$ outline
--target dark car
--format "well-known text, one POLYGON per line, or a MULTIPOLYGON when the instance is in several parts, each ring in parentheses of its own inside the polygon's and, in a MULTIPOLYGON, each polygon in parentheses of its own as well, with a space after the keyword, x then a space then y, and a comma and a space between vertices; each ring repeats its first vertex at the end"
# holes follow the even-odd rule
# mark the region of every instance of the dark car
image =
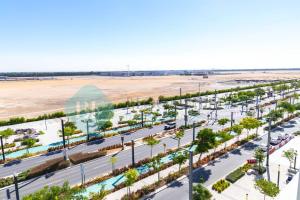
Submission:
POLYGON ((169 122, 165 124, 164 129, 167 130, 173 129, 176 128, 176 122, 169 122))

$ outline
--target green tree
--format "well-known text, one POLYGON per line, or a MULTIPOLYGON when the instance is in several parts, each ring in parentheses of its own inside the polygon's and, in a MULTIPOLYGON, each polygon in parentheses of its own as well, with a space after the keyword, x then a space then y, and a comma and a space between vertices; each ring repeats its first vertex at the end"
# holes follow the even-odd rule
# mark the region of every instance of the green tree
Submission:
POLYGON ((93 193, 89 196, 91 196, 90 199, 93 200, 103 200, 108 193, 109 192, 105 190, 105 185, 101 185, 101 190, 100 188, 99 192, 95 193, 93 193))
POLYGON ((146 137, 148 138, 144 139, 144 143, 145 141, 147 145, 150 146, 150 156, 152 159, 153 151, 153 147, 158 144, 160 143, 160 141, 156 139, 152 136, 149 136, 151 137, 146 137))
POLYGON ((110 161, 110 162, 112 165, 112 171, 116 170, 115 169, 115 164, 117 161, 117 157, 115 156, 111 156, 110 161))
POLYGON ((237 138, 239 142, 239 137, 241 134, 244 128, 243 126, 239 124, 236 124, 232 126, 231 130, 235 133, 236 133, 238 137, 237 138))
POLYGON ((278 110, 272 110, 268 113, 267 118, 268 118, 275 123, 277 120, 283 117, 283 111, 280 109, 276 109, 278 110))
POLYGON ((281 102, 278 106, 278 107, 283 108, 287 113, 288 111, 288 115, 289 117, 291 113, 292 114, 296 111, 296 107, 292 104, 284 101, 285 102, 281 102))
POLYGON ((258 128, 260 124, 260 121, 255 118, 251 117, 246 117, 242 119, 240 123, 240 125, 242 125, 247 131, 247 138, 249 135, 249 131, 253 129, 258 128))
POLYGON ((69 147, 70 143, 70 139, 69 141, 70 137, 71 136, 75 133, 75 129, 74 128, 70 126, 66 126, 65 128, 64 126, 64 133, 66 137, 67 135, 68 145, 69 147))
POLYGON ((206 128, 201 130, 200 130, 197 135, 197 139, 196 144, 197 145, 196 150, 199 154, 200 152, 199 160, 201 160, 202 154, 206 152, 208 152, 209 149, 213 148, 216 142, 216 134, 214 133, 212 129, 206 128))
POLYGON ((185 133, 184 134, 184 130, 178 130, 180 131, 176 131, 175 136, 176 140, 177 138, 178 144, 178 148, 180 148, 180 142, 182 138, 183 138, 185 133))
POLYGON ((257 88, 253 91, 255 92, 255 96, 260 97, 261 100, 261 97, 265 95, 265 90, 261 88, 257 88))
POLYGON ((227 118, 222 118, 218 120, 218 124, 222 126, 223 126, 224 129, 225 124, 227 124, 230 120, 227 118))
POLYGON ((193 186, 193 195, 192 199, 195 200, 210 200, 212 197, 212 195, 209 190, 205 188, 202 184, 202 182, 201 182, 195 186, 193 186))
POLYGON ((258 163, 259 174, 260 172, 261 174, 262 169, 261 168, 263 162, 265 158, 265 155, 262 149, 261 148, 257 148, 255 151, 255 155, 254 156, 258 163))
POLYGON ((265 179, 259 179, 255 181, 255 188, 260 191, 260 194, 261 192, 264 196, 264 200, 266 195, 272 197, 272 198, 276 197, 279 193, 280 191, 276 184, 272 182, 268 181, 265 179))
POLYGON ((283 151, 283 157, 287 158, 290 163, 290 168, 291 168, 296 156, 297 156, 297 151, 295 149, 291 148, 285 151, 283 151))
POLYGON ((34 193, 23 197, 23 200, 85 200, 89 199, 80 194, 83 190, 82 189, 77 187, 71 188, 67 182, 65 182, 62 187, 58 186, 52 186, 50 187, 46 186, 42 189, 34 193))
POLYGON ((220 131, 219 130, 218 135, 221 139, 221 143, 224 143, 224 148, 226 148, 227 142, 229 140, 233 138, 233 136, 229 133, 225 131, 220 131))
POLYGON ((152 158, 150 163, 147 164, 148 167, 153 169, 153 170, 157 172, 158 176, 158 180, 160 180, 160 172, 162 164, 163 164, 161 160, 161 156, 159 155, 156 156, 152 158))
POLYGON ((185 153, 181 152, 178 152, 174 153, 172 157, 172 161, 176 164, 178 164, 179 168, 179 172, 183 163, 184 164, 188 158, 188 156, 186 152, 185 153))
POLYGON ((135 183, 138 178, 139 174, 137 170, 135 169, 129 169, 124 175, 126 179, 125 180, 125 185, 127 186, 128 196, 131 194, 130 189, 131 186, 135 183))
POLYGON ((0 131, 0 135, 4 138, 5 141, 3 142, 6 143, 6 139, 8 139, 12 134, 13 136, 14 132, 12 129, 8 128, 7 129, 0 131))
POLYGON ((22 144, 25 145, 27 150, 27 155, 29 152, 29 148, 31 148, 35 145, 36 141, 35 139, 29 138, 24 140, 23 140, 22 144))
POLYGON ((110 121, 104 121, 106 122, 99 121, 98 123, 97 121, 98 130, 105 132, 105 131, 113 126, 113 123, 110 121))

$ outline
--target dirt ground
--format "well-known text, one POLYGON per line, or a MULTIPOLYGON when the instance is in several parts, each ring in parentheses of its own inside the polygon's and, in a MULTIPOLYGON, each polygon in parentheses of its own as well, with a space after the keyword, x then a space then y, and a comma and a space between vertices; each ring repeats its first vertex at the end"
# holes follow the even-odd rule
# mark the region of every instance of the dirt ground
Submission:
POLYGON ((97 87, 113 102, 126 101, 127 98, 135 100, 138 96, 140 99, 150 97, 156 98, 161 95, 166 95, 164 96, 179 94, 179 88, 182 88, 182 93, 193 92, 198 92, 198 83, 201 83, 201 91, 218 89, 253 84, 253 82, 243 83, 238 83, 233 80, 276 80, 300 78, 300 71, 279 71, 275 72, 248 72, 218 75, 212 75, 207 79, 203 79, 202 76, 169 76, 147 77, 100 77, 96 76, 82 77, 58 77, 53 80, 0 81, 0 119, 6 119, 15 116, 35 116, 46 113, 62 110, 66 101, 70 98, 82 87, 88 85, 93 85, 97 87))

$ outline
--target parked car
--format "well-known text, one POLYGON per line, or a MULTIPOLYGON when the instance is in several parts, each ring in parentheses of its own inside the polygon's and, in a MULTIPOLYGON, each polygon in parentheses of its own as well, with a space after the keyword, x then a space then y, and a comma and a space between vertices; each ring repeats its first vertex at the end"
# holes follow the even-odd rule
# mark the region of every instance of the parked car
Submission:
POLYGON ((267 144, 263 144, 259 145, 258 149, 259 147, 262 151, 266 152, 267 150, 267 144))
POLYGON ((290 135, 286 133, 283 137, 283 140, 285 140, 289 138, 290 136, 290 135))
POLYGON ((278 145, 281 141, 281 139, 276 138, 272 138, 270 142, 271 145, 278 145))
POLYGON ((164 129, 167 130, 173 129, 176 128, 176 122, 169 122, 165 124, 164 129))

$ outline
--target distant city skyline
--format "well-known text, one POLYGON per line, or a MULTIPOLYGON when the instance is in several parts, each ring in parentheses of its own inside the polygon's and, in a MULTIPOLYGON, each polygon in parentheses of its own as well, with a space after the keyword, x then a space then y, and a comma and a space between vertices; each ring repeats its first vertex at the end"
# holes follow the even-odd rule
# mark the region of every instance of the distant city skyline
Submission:
POLYGON ((31 0, 25 1, 17 0, 0 2, 0 72, 49 71, 126 71, 129 65, 131 70, 179 70, 232 69, 285 68, 300 68, 300 14, 298 10, 300 2, 295 0, 282 1, 278 0, 255 1, 245 1, 231 0, 225 1, 217 0, 213 1, 195 0, 182 1, 178 0, 134 0, 112 1, 92 0, 88 1, 70 0, 45 0, 41 1, 31 0))

